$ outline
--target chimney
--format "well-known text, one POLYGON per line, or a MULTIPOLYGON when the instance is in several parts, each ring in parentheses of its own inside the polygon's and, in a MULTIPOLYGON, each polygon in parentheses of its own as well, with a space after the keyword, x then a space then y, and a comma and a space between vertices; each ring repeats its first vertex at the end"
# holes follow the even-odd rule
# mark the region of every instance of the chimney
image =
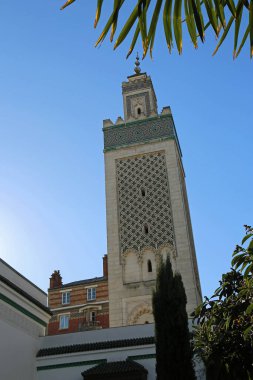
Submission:
POLYGON ((50 280, 50 289, 61 287, 63 285, 62 280, 62 276, 61 278, 60 272, 59 270, 55 270, 52 274, 50 280))
POLYGON ((104 255, 103 260, 103 276, 107 278, 108 276, 108 260, 107 255, 108 254, 104 255))

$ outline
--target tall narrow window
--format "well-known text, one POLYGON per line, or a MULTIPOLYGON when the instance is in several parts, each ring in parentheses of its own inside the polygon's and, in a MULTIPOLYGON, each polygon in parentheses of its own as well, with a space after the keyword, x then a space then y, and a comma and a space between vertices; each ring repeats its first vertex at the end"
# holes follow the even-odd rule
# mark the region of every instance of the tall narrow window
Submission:
POLYGON ((142 197, 145 197, 146 196, 146 192, 145 188, 142 187, 141 189, 141 193, 142 197))
POLYGON ((59 324, 59 329, 65 329, 69 328, 69 314, 65 315, 60 315, 59 324))
POLYGON ((144 233, 147 235, 149 233, 149 229, 147 224, 145 224, 144 227, 144 233))
POLYGON ((96 288, 88 288, 87 291, 87 300, 90 301, 95 300, 96 298, 96 288))
POLYGON ((70 292, 63 292, 62 295, 62 304, 69 304, 70 302, 70 292))
POLYGON ((148 272, 152 272, 152 265, 151 260, 148 260, 147 265, 148 272))
POLYGON ((96 320, 96 312, 95 311, 91 311, 90 314, 90 322, 93 324, 95 324, 96 320))
POLYGON ((138 115, 142 114, 141 113, 141 109, 142 108, 138 107, 137 112, 138 115))

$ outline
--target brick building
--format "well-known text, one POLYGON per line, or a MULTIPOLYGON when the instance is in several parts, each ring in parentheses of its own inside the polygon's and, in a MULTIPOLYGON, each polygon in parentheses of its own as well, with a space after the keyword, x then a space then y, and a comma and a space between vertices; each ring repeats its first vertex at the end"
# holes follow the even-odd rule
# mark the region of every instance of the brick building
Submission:
POLYGON ((59 271, 54 271, 50 279, 50 286, 48 292, 48 306, 53 314, 48 325, 48 335, 52 335, 66 333, 105 328, 109 327, 109 311, 108 288, 107 254, 103 258, 103 276, 63 284, 61 275, 59 271))

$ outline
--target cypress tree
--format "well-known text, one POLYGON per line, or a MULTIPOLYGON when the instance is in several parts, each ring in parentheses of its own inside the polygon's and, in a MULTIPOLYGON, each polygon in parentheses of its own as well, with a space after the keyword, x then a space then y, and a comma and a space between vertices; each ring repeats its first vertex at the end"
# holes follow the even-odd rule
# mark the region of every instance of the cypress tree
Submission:
POLYGON ((196 380, 192 359, 192 352, 190 344, 190 336, 188 328, 188 318, 186 310, 186 303, 187 301, 184 287, 182 281, 181 275, 177 272, 174 276, 169 257, 167 257, 166 262, 161 262, 157 276, 156 289, 153 294, 153 309, 155 324, 156 354, 156 364, 157 380, 196 380))

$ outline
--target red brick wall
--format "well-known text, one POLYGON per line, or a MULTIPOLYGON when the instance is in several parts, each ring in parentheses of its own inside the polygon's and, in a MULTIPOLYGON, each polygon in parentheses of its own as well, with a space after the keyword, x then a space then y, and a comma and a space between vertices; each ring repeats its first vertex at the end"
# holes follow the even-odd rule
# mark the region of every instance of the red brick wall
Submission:
MULTIPOLYGON (((49 323, 48 328, 47 335, 53 335, 71 333, 81 331, 80 326, 81 324, 86 322, 85 318, 70 318, 69 323, 69 328, 67 329, 59 329, 59 320, 55 321, 49 323)), ((98 315, 97 314, 96 322, 97 320, 98 324, 97 328, 108 328, 109 326, 109 313, 106 314, 98 315)))
POLYGON ((109 328, 109 304, 102 301, 108 301, 108 281, 106 278, 97 282, 93 280, 89 283, 87 282, 77 285, 66 287, 61 286, 61 287, 48 290, 48 304, 53 313, 53 316, 49 322, 47 334, 50 335, 61 334, 75 332, 85 329, 109 328), (95 304, 98 307, 101 300, 102 309, 96 311, 96 322, 93 326, 85 321, 85 316, 81 317, 78 315, 82 306, 95 304), (69 328, 67 329, 59 329, 59 316, 65 313, 70 313, 69 328), (87 286, 92 286, 96 287, 96 300, 92 301, 87 301, 87 286), (62 292, 62 291, 70 289, 70 303, 65 305, 62 304, 62 292), (78 304, 78 308, 69 308, 70 306, 74 306, 78 304))

